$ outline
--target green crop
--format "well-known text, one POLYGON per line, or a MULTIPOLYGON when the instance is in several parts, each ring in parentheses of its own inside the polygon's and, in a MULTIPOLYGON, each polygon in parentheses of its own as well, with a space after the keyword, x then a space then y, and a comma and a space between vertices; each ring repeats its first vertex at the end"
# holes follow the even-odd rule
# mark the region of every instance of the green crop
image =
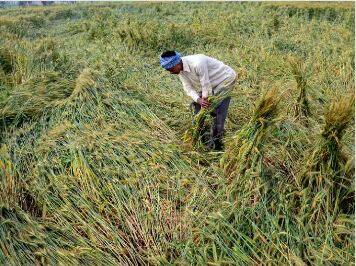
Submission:
MULTIPOLYGON (((309 3, 185 2, 163 3, 105 3, 58 4, 45 7, 0 8, 0 265, 252 265, 353 265, 355 258, 354 227, 354 39, 354 3, 309 3), (185 94, 179 79, 159 66, 159 55, 166 49, 179 51, 182 55, 205 54, 221 60, 234 69, 238 76, 236 86, 228 91, 231 97, 224 140, 224 152, 207 151, 203 147, 205 136, 197 126, 203 119, 208 130, 211 122, 210 109, 204 109, 194 118, 187 107, 191 100, 185 94)), ((225 95, 210 98, 214 107, 225 95)))

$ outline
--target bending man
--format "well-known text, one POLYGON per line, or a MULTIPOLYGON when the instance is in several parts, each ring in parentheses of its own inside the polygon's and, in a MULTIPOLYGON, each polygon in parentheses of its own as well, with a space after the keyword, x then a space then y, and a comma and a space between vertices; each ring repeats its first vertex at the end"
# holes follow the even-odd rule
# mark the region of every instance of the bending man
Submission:
MULTIPOLYGON (((236 81, 237 76, 234 70, 219 60, 203 55, 204 54, 190 55, 181 57, 179 53, 174 51, 166 51, 161 54, 160 59, 161 66, 167 70, 172 74, 178 74, 186 94, 194 100, 191 105, 194 109, 194 114, 197 114, 201 108, 209 107, 210 103, 207 99, 208 96, 218 94, 233 87, 236 81)), ((227 97, 219 103, 215 110, 211 113, 214 118, 212 136, 211 140, 207 144, 208 148, 222 151, 223 147, 222 139, 224 131, 224 126, 231 97, 227 97)))

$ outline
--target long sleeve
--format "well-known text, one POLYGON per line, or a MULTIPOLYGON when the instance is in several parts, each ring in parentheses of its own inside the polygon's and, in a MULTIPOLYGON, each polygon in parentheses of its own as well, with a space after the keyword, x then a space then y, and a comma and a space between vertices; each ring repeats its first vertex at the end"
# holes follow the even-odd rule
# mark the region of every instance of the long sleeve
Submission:
POLYGON ((183 75, 179 75, 179 77, 182 83, 184 91, 185 91, 187 95, 191 97, 196 103, 199 97, 198 93, 193 89, 191 84, 189 80, 185 77, 183 75))
POLYGON ((208 71, 208 69, 207 62, 201 62, 197 68, 197 72, 199 75, 200 84, 202 89, 202 98, 206 98, 210 95, 212 95, 212 86, 210 82, 208 71))

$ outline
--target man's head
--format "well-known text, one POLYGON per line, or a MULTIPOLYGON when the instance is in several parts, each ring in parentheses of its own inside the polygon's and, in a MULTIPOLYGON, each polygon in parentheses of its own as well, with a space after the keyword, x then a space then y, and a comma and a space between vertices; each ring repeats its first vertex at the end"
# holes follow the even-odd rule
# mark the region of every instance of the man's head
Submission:
POLYGON ((179 53, 174 51, 166 51, 162 53, 160 57, 160 62, 161 66, 167 70, 172 74, 179 74, 183 69, 183 64, 179 53))

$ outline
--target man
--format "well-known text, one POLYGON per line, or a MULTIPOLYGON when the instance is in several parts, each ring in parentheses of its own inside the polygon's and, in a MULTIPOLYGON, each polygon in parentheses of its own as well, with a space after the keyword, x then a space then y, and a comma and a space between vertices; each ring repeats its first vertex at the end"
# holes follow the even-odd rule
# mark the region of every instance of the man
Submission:
MULTIPOLYGON (((210 104, 207 98, 212 95, 216 95, 233 87, 236 81, 237 76, 234 70, 220 61, 216 59, 201 54, 185 56, 181 57, 179 53, 174 51, 164 51, 160 57, 160 65, 172 74, 180 75, 179 76, 186 94, 193 99, 191 106, 194 107, 194 112, 195 116, 199 112, 201 108, 206 108, 210 106, 210 104)), ((224 126, 231 97, 228 97, 221 101, 221 102, 211 114, 214 117, 213 124, 212 138, 207 145, 210 149, 222 150, 223 146, 222 139, 224 131, 224 126)))

